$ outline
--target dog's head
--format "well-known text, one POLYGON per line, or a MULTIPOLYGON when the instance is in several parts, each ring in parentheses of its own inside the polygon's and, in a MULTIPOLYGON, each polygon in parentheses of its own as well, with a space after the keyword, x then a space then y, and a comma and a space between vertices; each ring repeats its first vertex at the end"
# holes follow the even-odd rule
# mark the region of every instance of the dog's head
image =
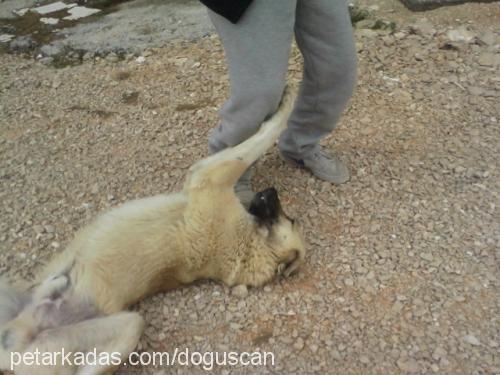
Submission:
POLYGON ((282 208, 275 188, 269 188, 260 192, 256 193, 250 204, 249 211, 255 217, 258 224, 266 234, 268 244, 277 259, 278 266, 277 272, 287 277, 296 271, 305 258, 305 244, 299 227, 296 221, 286 215, 282 208))

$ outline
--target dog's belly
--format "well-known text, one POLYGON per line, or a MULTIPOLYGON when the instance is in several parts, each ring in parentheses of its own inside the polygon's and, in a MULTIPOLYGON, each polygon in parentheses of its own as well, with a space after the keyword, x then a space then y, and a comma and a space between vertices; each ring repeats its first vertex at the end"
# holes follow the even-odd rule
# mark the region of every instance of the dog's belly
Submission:
POLYGON ((88 297, 100 311, 105 313, 117 311, 145 296, 154 292, 175 287, 179 284, 174 273, 166 271, 179 269, 178 259, 183 257, 175 243, 183 226, 183 213, 187 203, 186 195, 179 194, 163 195, 128 202, 102 215, 78 233, 66 250, 57 257, 46 267, 38 280, 43 280, 47 277, 59 274, 70 268, 75 291, 78 295, 88 297))

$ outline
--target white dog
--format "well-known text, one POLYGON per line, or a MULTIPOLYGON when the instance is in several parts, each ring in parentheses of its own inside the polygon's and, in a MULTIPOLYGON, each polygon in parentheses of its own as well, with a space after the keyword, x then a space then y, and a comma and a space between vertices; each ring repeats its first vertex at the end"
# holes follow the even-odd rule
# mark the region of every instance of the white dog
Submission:
MULTIPOLYGON (((202 279, 219 280, 230 286, 241 284, 252 286, 259 286, 269 281, 278 273, 288 275, 297 269, 305 256, 305 246, 299 228, 282 210, 275 189, 271 188, 256 194, 248 211, 240 203, 233 190, 234 185, 247 168, 272 146, 285 126, 295 98, 290 91, 286 90, 279 109, 270 120, 266 121, 255 135, 239 145, 203 159, 190 168, 183 190, 178 194, 156 196, 129 202, 104 214, 78 233, 66 249, 47 266, 28 290, 16 291, 4 285, 0 285, 0 348, 0 369, 10 369, 11 353, 44 352, 88 352, 95 349, 99 353, 119 352, 123 361, 136 346, 143 330, 143 320, 139 314, 123 310, 149 295, 164 291, 202 279)), ((113 364, 89 365, 82 366, 32 366, 20 365, 15 368, 17 374, 98 374, 113 370, 113 364)))

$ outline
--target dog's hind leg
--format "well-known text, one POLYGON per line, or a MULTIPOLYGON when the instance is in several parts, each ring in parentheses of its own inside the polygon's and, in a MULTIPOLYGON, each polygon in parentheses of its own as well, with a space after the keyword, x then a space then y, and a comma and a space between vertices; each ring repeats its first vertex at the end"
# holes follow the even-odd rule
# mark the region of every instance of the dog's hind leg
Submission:
POLYGON ((234 147, 228 148, 204 159, 193 165, 190 169, 186 180, 185 189, 197 189, 202 188, 207 185, 216 185, 220 187, 232 187, 248 167, 252 164, 273 145, 286 126, 287 121, 292 109, 295 98, 295 93, 288 86, 284 92, 280 106, 276 113, 268 120, 263 123, 260 128, 255 134, 245 141, 234 147))
POLYGON ((28 293, 22 292, 18 290, 4 280, 0 279, 0 326, 6 323, 14 318, 22 309, 28 301, 28 293))
POLYGON ((39 375, 60 374, 74 374, 89 375, 106 373, 127 360, 129 355, 136 347, 143 330, 144 322, 139 314, 132 312, 122 312, 116 314, 87 320, 74 324, 46 330, 40 333, 24 351, 24 353, 34 353, 37 349, 41 356, 51 355, 56 360, 56 366, 50 365, 44 366, 43 364, 37 365, 19 364, 14 369, 17 374, 35 374, 39 375), (69 353, 73 354, 63 363, 61 355, 57 357, 56 353, 69 353), (92 363, 82 363, 82 355, 86 358, 92 358, 92 363), (86 353, 93 353, 95 349, 95 355, 88 357, 86 353))

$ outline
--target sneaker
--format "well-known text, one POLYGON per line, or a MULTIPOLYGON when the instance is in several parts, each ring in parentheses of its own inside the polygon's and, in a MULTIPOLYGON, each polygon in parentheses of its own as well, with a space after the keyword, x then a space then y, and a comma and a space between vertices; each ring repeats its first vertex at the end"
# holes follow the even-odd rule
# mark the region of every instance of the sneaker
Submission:
POLYGON ((253 198, 255 194, 253 191, 251 185, 252 171, 249 167, 245 172, 240 178, 235 185, 234 190, 236 195, 239 199, 243 206, 248 209, 253 198))
POLYGON ((344 163, 334 156, 330 155, 318 146, 309 154, 301 158, 295 158, 280 152, 281 157, 287 162, 296 166, 305 168, 309 170, 318 178, 332 183, 338 185, 346 182, 351 178, 347 167, 344 163))

